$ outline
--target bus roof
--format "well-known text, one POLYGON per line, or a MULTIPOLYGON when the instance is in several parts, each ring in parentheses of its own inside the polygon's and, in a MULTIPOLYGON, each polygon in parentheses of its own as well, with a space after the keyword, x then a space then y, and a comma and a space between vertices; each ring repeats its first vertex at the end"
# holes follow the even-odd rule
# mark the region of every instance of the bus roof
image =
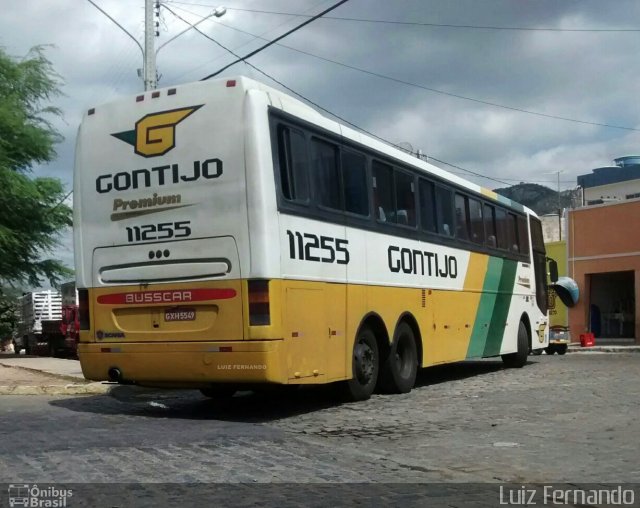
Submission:
MULTIPOLYGON (((239 87, 246 91, 253 90, 258 90, 268 94, 273 106, 284 110, 288 113, 310 122, 319 124, 326 128, 328 124, 335 133, 357 143, 369 146, 375 150, 430 174, 475 192, 502 205, 530 215, 538 216, 533 210, 521 204, 503 196, 488 188, 478 185, 448 171, 416 157, 408 152, 396 147, 389 142, 384 142, 364 132, 359 131, 337 120, 333 120, 312 106, 284 92, 256 80, 240 75, 240 76, 188 83, 145 92, 135 96, 137 101, 141 101, 155 92, 162 93, 166 90, 169 94, 175 93, 179 90, 197 87, 216 87, 223 83, 227 87, 239 87)), ((122 98, 112 102, 122 102, 122 98)))

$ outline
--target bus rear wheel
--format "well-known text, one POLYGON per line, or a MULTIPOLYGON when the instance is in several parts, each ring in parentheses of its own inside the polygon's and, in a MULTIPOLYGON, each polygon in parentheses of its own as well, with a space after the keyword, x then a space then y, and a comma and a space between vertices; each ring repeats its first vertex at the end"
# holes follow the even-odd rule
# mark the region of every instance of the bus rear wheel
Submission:
POLYGON ((380 378, 380 388, 387 393, 406 393, 410 392, 416 381, 418 363, 415 337, 411 327, 407 322, 402 322, 397 326, 395 337, 388 356, 382 367, 380 378))
POLYGON ((522 320, 519 324, 517 340, 517 352, 508 354, 502 355, 502 360, 506 368, 521 368, 526 364, 529 350, 529 339, 526 326, 522 320))
POLYGON ((371 329, 365 326, 359 331, 354 344, 352 359, 352 379, 342 383, 342 390, 344 398, 350 401, 360 401, 369 399, 373 392, 377 383, 379 370, 379 353, 375 335, 371 329))

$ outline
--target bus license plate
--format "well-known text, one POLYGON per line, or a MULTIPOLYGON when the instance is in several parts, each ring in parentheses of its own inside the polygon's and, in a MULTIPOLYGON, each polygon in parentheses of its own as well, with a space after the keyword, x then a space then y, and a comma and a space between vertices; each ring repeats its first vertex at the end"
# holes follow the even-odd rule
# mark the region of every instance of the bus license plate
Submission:
POLYGON ((181 308, 183 309, 173 309, 165 311, 165 322, 176 321, 191 321, 195 320, 196 313, 195 309, 181 308))

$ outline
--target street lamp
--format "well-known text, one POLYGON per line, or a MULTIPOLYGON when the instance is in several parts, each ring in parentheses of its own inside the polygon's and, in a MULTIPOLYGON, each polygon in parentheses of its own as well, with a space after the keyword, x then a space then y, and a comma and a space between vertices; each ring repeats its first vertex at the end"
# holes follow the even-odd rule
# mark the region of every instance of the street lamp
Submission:
POLYGON ((157 76, 156 57, 160 49, 203 22, 213 17, 222 17, 226 12, 226 8, 222 6, 216 8, 207 16, 196 23, 191 25, 173 37, 166 41, 155 50, 154 48, 155 32, 153 25, 154 2, 158 8, 160 4, 158 0, 145 0, 145 46, 146 50, 144 53, 144 73, 145 91, 157 88, 157 76))
POLYGON ((145 91, 157 88, 157 80, 156 57, 159 51, 169 43, 206 20, 212 17, 222 17, 227 11, 225 7, 221 6, 213 10, 212 13, 182 31, 155 49, 154 44, 156 34, 153 18, 155 9, 160 7, 160 0, 144 0, 145 4, 145 47, 143 48, 136 38, 127 31, 122 25, 99 6, 92 0, 86 0, 90 3, 130 37, 135 43, 141 51, 143 59, 143 69, 138 71, 138 75, 144 78, 145 91))

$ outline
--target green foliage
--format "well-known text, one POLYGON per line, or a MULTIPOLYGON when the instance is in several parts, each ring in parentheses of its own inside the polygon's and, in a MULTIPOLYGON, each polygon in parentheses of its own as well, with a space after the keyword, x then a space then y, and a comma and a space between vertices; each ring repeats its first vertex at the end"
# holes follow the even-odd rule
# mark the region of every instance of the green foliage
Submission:
POLYGON ((55 259, 43 259, 57 244, 61 231, 71 225, 72 210, 63 203, 65 192, 61 181, 53 178, 33 178, 28 174, 34 164, 49 162, 55 157, 54 145, 62 139, 47 117, 61 115, 58 109, 47 104, 50 99, 60 94, 58 77, 53 70, 51 64, 44 56, 42 47, 36 47, 22 60, 14 60, 0 48, 0 211, 0 286, 12 286, 25 283, 35 286, 41 285, 41 278, 46 277, 54 286, 60 279, 69 277, 71 271, 55 259))
POLYGON ((19 311, 18 307, 20 292, 16 290, 6 289, 0 288, 0 343, 4 339, 11 337, 15 331, 18 323, 19 315, 19 311))

